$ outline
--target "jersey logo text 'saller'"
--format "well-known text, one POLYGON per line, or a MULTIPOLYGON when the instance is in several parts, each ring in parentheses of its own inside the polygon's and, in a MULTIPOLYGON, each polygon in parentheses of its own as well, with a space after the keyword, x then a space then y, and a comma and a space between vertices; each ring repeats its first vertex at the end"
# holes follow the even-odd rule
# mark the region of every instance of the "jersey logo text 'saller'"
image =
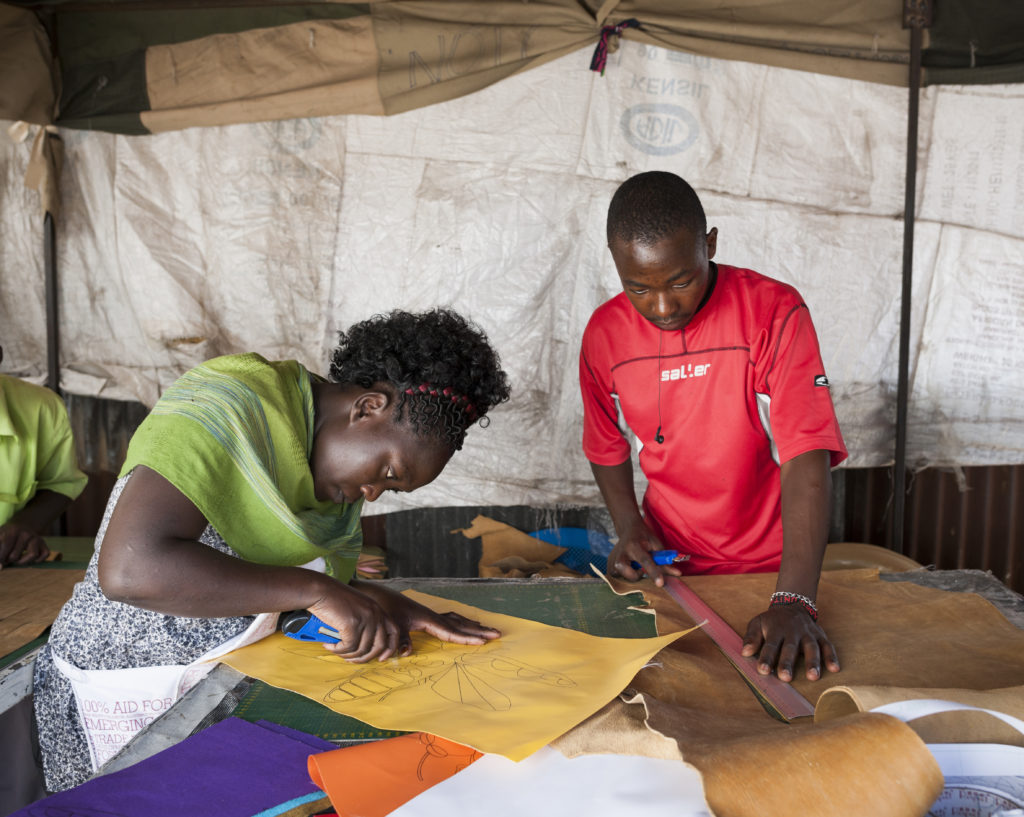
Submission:
POLYGON ((678 380, 704 376, 709 373, 711 365, 709 362, 705 364, 684 364, 676 368, 663 370, 661 372, 661 381, 678 380))
POLYGON ((814 381, 815 386, 829 387, 829 382, 827 376, 823 374, 815 376, 814 381))

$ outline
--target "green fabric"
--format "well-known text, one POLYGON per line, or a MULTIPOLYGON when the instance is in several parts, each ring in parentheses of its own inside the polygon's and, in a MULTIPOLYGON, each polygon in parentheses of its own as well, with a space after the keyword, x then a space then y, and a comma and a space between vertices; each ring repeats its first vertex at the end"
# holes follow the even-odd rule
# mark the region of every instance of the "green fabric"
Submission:
POLYGON ((314 494, 313 478, 309 465, 314 417, 311 374, 297 361, 269 362, 255 353, 214 358, 186 373, 166 391, 132 438, 121 476, 141 464, 158 472, 191 500, 235 552, 246 560, 273 565, 299 565, 323 556, 331 576, 348 583, 363 542, 359 518, 362 500, 352 505, 318 501, 314 494))
POLYGON ((369 4, 332 3, 231 8, 158 8, 132 9, 129 3, 109 3, 102 6, 64 8, 57 2, 52 13, 57 34, 61 86, 60 109, 55 123, 64 128, 97 130, 132 135, 149 134, 139 114, 151 109, 147 88, 146 69, 146 51, 149 47, 306 21, 345 19, 370 14, 369 4))
POLYGON ((160 3, 149 3, 146 8, 137 8, 135 0, 124 2, 56 7, 54 13, 59 39, 62 68, 104 62, 114 57, 146 49, 151 46, 177 43, 218 34, 234 33, 307 21, 341 19, 369 15, 370 4, 317 3, 230 7, 194 5, 185 9, 174 3, 160 9, 160 3))
POLYGON ((921 54, 924 70, 924 84, 1006 84, 1024 81, 1024 4, 999 0, 943 0, 935 3, 933 21, 928 31, 928 44, 921 54))
POLYGON ((145 51, 138 51, 98 63, 92 63, 83 66, 75 65, 65 67, 62 72, 61 111, 56 123, 61 127, 98 130, 133 135, 144 135, 149 133, 142 123, 139 113, 150 109, 145 80, 145 51))

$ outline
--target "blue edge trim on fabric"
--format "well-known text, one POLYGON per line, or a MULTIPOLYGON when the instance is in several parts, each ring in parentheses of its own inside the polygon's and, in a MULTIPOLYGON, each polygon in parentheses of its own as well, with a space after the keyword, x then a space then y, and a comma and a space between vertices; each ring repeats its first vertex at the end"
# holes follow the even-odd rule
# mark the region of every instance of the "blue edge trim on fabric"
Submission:
POLYGON ((325 796, 324 792, 319 791, 298 797, 276 806, 253 815, 253 817, 274 817, 298 806, 306 803, 321 799, 325 796))

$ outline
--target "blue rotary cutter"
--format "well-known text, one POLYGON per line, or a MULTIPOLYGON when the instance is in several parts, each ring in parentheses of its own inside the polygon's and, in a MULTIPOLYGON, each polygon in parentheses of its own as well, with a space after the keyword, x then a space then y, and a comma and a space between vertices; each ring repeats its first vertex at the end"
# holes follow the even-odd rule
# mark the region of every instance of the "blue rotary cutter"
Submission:
MULTIPOLYGON (((689 555, 680 554, 677 550, 660 550, 651 552, 652 559, 656 565, 670 565, 677 562, 686 561, 689 559, 689 555)), ((634 570, 642 569, 640 563, 635 561, 631 561, 631 565, 634 570)))
POLYGON ((302 641, 328 643, 334 644, 340 642, 340 634, 317 617, 306 610, 300 610, 281 614, 280 627, 285 636, 302 641))

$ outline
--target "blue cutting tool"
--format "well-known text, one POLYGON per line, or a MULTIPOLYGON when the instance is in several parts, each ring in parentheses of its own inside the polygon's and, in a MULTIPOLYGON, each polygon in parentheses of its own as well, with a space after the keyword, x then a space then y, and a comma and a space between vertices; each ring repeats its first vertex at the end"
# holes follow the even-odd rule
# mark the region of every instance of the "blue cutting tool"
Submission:
MULTIPOLYGON (((670 565, 677 562, 685 561, 689 559, 689 555, 682 555, 677 550, 671 549, 652 551, 650 555, 656 565, 670 565)), ((637 561, 631 561, 631 567, 635 570, 639 570, 643 567, 637 561)))
POLYGON ((333 644, 340 642, 340 634, 317 617, 306 610, 299 610, 282 614, 280 624, 281 630, 286 636, 300 641, 329 643, 333 644))

